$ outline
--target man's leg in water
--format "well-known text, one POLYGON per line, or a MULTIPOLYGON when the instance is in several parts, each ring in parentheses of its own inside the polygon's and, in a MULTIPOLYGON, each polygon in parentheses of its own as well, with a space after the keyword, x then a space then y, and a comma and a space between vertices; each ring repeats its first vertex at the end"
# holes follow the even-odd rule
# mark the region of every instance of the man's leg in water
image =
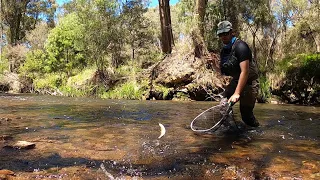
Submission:
POLYGON ((245 123, 246 124, 252 127, 257 127, 259 126, 259 122, 256 119, 253 113, 253 110, 255 106, 256 99, 258 92, 259 84, 257 80, 254 80, 251 85, 246 85, 243 92, 241 93, 240 100, 240 110, 242 119, 245 123))

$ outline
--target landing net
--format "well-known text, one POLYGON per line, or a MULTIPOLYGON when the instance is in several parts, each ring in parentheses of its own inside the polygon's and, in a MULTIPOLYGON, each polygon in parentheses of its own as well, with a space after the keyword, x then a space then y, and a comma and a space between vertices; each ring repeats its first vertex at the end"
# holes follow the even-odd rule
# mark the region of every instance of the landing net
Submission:
POLYGON ((199 114, 196 118, 194 118, 190 125, 191 129, 196 132, 200 132, 215 131, 223 124, 223 122, 227 120, 228 118, 232 113, 232 104, 230 103, 219 103, 221 104, 212 107, 199 114))

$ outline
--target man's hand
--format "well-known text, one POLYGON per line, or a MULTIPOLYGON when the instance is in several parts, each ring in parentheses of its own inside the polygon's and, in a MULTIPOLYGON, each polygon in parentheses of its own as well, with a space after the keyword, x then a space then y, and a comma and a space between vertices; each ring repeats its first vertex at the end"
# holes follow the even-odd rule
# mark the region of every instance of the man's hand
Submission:
POLYGON ((235 93, 229 98, 228 102, 232 102, 235 103, 239 101, 240 95, 241 94, 235 93))

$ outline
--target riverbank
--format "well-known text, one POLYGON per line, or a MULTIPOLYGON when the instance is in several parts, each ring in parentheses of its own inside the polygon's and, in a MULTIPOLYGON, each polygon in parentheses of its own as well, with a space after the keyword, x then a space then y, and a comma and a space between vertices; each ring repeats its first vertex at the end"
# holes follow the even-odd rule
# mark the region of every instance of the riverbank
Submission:
MULTIPOLYGON (((12 93, 29 93, 46 94, 62 96, 81 97, 79 96, 95 97, 107 99, 128 99, 151 100, 179 100, 188 101, 192 100, 199 101, 219 101, 221 98, 221 94, 231 78, 221 76, 214 71, 212 67, 212 61, 208 61, 196 57, 192 54, 183 55, 177 54, 167 55, 163 60, 146 67, 138 71, 130 69, 125 73, 120 74, 110 69, 104 72, 93 69, 89 69, 75 76, 68 77, 53 75, 49 79, 45 78, 41 79, 36 82, 31 79, 24 78, 15 73, 5 72, 2 76, 0 83, 0 91, 12 93)), ((269 72, 260 78, 260 89, 258 98, 258 102, 264 103, 283 104, 320 105, 320 87, 318 74, 312 73, 306 74, 305 71, 319 65, 313 65, 312 62, 301 68, 282 69, 273 73, 269 72), (282 70, 286 70, 286 74, 282 70)), ((216 54, 215 58, 219 58, 216 54)))

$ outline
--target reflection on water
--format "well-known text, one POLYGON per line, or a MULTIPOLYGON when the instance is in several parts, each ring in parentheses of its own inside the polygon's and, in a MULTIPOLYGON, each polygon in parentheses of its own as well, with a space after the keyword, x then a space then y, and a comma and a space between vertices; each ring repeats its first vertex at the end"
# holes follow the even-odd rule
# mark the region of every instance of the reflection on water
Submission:
MULTIPOLYGON (((216 103, 208 102, 141 101, 103 100, 88 98, 75 98, 27 95, 1 95, 0 122, 0 137, 11 136, 12 140, 3 138, 0 142, 2 147, 11 142, 22 140, 36 143, 36 148, 31 150, 20 150, 1 148, 0 153, 0 169, 8 169, 15 172, 17 179, 42 178, 79 179, 107 179, 111 175, 115 178, 131 179, 133 177, 137 179, 244 179, 320 179, 320 156, 319 143, 320 107, 314 107, 283 105, 257 104, 255 113, 262 126, 256 129, 249 129, 241 128, 241 131, 221 128, 218 132, 202 134, 192 132, 189 127, 191 120, 198 114, 216 103), (160 129, 158 123, 165 125, 167 132, 163 138, 159 139, 160 129), (100 169, 102 163, 106 170, 100 169)), ((238 107, 236 103, 235 110, 239 126, 244 127, 239 118, 238 107)))

